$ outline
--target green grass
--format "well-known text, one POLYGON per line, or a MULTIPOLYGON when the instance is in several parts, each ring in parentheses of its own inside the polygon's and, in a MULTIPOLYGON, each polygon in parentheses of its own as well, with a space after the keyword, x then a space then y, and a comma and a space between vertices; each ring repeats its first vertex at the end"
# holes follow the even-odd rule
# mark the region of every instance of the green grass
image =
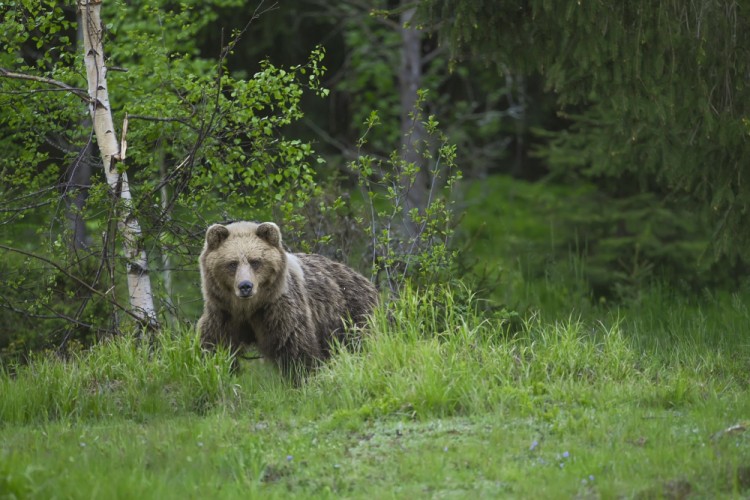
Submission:
POLYGON ((688 490, 695 498, 740 497, 750 493, 750 400, 748 393, 750 320, 747 297, 707 295, 699 300, 682 300, 657 287, 632 310, 551 321, 533 315, 518 325, 500 314, 487 318, 467 291, 439 287, 407 291, 387 314, 381 310, 359 352, 342 352, 299 387, 286 382, 268 362, 244 361, 238 374, 231 374, 228 353, 203 354, 192 330, 161 337, 155 345, 123 338, 99 345, 64 362, 44 356, 12 373, 0 374, 0 497, 11 498, 308 498, 499 497, 522 498, 680 498, 688 490))

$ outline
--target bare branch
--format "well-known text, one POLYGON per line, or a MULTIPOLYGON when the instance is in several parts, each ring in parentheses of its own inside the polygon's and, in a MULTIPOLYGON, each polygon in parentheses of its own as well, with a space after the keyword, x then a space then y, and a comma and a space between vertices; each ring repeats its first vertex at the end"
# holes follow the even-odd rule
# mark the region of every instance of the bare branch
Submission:
POLYGON ((226 47, 224 47, 220 56, 219 66, 221 66, 227 55, 231 52, 253 22, 266 13, 278 9, 278 5, 277 1, 268 7, 261 10, 265 0, 261 0, 252 15, 250 19, 243 28, 226 47))
POLYGON ((102 297, 118 309, 124 312, 133 318, 139 323, 150 328, 156 328, 150 323, 144 323, 139 315, 118 303, 113 297, 111 293, 111 289, 105 292, 98 290, 89 284, 73 274, 59 264, 46 257, 13 247, 2 244, 0 244, 0 249, 3 250, 20 254, 48 264, 62 273, 66 276, 80 285, 93 294, 102 297))
POLYGON ((190 124, 189 120, 184 118, 162 117, 149 116, 145 115, 130 114, 128 115, 131 120, 139 120, 159 122, 175 122, 180 123, 187 126, 195 131, 195 127, 190 124))
MULTIPOLYGON (((0 213, 20 213, 24 212, 52 204, 52 200, 46 200, 41 202, 21 207, 6 208, 0 207, 0 213)), ((0 225, 4 225, 8 223, 8 221, 1 221, 0 225)))
POLYGON ((62 313, 56 311, 49 305, 43 305, 44 308, 51 312, 51 314, 43 314, 33 313, 26 310, 20 309, 12 304, 6 297, 2 297, 4 304, 0 304, 1 307, 13 313, 21 315, 27 318, 46 320, 63 320, 78 326, 90 329, 94 329, 93 324, 86 323, 62 313))
POLYGON ((0 77, 32 81, 58 87, 58 89, 49 89, 49 91, 53 91, 60 90, 72 93, 87 103, 91 103, 92 99, 85 90, 78 88, 72 87, 60 81, 45 77, 23 73, 12 72, 4 68, 0 68, 0 77))

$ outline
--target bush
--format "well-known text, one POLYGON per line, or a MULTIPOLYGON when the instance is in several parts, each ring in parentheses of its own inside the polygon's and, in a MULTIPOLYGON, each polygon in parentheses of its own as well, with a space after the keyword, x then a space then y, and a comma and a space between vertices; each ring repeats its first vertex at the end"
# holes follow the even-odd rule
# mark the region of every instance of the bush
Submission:
MULTIPOLYGON (((714 262, 709 254, 711 237, 708 223, 680 204, 664 202, 649 194, 617 198, 604 194, 589 185, 570 186, 516 181, 508 177, 493 176, 470 184, 465 196, 468 209, 460 227, 461 237, 470 251, 462 254, 461 265, 478 276, 479 282, 490 273, 499 273, 494 296, 502 302, 517 303, 538 283, 547 289, 538 292, 547 296, 559 292, 562 296, 549 299, 565 310, 586 308, 586 302, 635 300, 654 283, 667 283, 685 293, 695 293, 706 287, 736 287, 739 265, 725 260, 714 262)), ((533 305, 538 308, 550 304, 543 300, 533 305)))

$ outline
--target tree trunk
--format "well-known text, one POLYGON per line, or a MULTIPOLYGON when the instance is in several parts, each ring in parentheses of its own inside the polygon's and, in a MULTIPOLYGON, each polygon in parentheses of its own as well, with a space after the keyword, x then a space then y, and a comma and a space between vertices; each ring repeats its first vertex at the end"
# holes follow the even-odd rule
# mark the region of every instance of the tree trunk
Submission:
MULTIPOLYGON (((422 122, 423 118, 418 116, 415 107, 417 100, 417 92, 422 82, 422 72, 421 33, 408 25, 416 11, 415 7, 403 11, 400 16, 402 47, 402 59, 399 74, 399 85, 401 112, 401 150, 402 158, 405 162, 415 164, 419 169, 411 186, 407 186, 405 208, 407 213, 415 208, 421 212, 426 208, 428 189, 428 176, 425 166, 425 161, 418 148, 423 147, 427 134, 422 122)), ((406 229, 410 236, 415 236, 418 231, 417 226, 413 220, 405 214, 406 229)), ((411 179, 404 179, 404 182, 411 182, 411 179)))
POLYGON ((120 151, 112 116, 107 87, 102 38, 103 29, 100 16, 102 0, 78 0, 78 6, 81 16, 81 23, 84 46, 84 55, 88 84, 88 92, 91 99, 90 110, 97 142, 101 156, 106 179, 115 196, 119 198, 118 229, 122 236, 127 266, 127 276, 130 304, 133 311, 141 320, 144 326, 151 328, 158 328, 155 311, 146 255, 143 243, 140 226, 133 212, 133 205, 126 172, 116 167, 116 162, 124 159, 124 152, 120 151))
POLYGON ((87 199, 91 176, 90 148, 88 144, 81 153, 73 162, 66 173, 66 184, 64 188, 64 195, 66 206, 66 216, 71 234, 71 250, 76 252, 87 247, 89 243, 86 228, 83 217, 83 210, 87 199))
MULTIPOLYGON (((88 194, 92 173, 93 153, 90 141, 67 169, 66 176, 66 183, 64 187, 64 197, 66 205, 66 216, 71 236, 70 247, 74 253, 87 247, 90 243, 83 217, 83 210, 88 194)), ((79 47, 83 47, 83 26, 81 12, 77 11, 78 26, 77 35, 77 43, 79 47)), ((82 121, 82 126, 88 127, 91 119, 87 118, 82 121)))
MULTIPOLYGON (((173 288, 172 272, 171 271, 172 264, 169 252, 171 248, 163 238, 164 233, 160 231, 158 235, 161 242, 161 257, 163 286, 166 298, 163 302, 167 323, 169 326, 173 325, 176 319, 174 303, 171 300, 173 288)), ((167 167, 165 161, 165 147, 160 142, 155 152, 155 160, 158 164, 162 181, 160 189, 160 198, 162 210, 163 225, 166 226, 171 218, 169 191, 165 179, 167 179, 167 167)))

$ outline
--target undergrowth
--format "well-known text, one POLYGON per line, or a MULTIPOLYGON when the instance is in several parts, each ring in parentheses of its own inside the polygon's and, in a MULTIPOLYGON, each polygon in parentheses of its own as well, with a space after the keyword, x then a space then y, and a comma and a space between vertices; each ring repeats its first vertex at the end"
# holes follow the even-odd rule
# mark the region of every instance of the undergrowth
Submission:
POLYGON ((231 374, 231 357, 227 351, 220 350, 213 354, 204 353, 197 333, 189 332, 164 333, 151 342, 128 336, 115 337, 61 359, 52 354, 37 354, 28 364, 6 372, 0 378, 0 423, 40 423, 58 420, 73 421, 113 417, 139 419, 183 414, 187 412, 202 413, 230 400, 234 389, 231 374))
POLYGON ((112 417, 140 420, 157 416, 200 415, 213 411, 261 415, 278 412, 278 408, 311 418, 328 415, 335 422, 392 416, 411 419, 447 417, 489 412, 511 412, 537 416, 548 400, 596 402, 606 398, 611 404, 642 404, 672 407, 726 391, 746 388, 747 359, 746 326, 750 324, 747 307, 738 299, 726 306, 724 301, 697 308, 686 302, 657 314, 663 303, 655 291, 650 314, 645 306, 633 320, 611 312, 598 319, 573 317, 547 322, 532 314, 521 320, 510 312, 486 313, 480 301, 465 288, 431 286, 404 290, 400 299, 377 310, 370 328, 356 352, 342 350, 298 387, 286 381, 268 361, 243 362, 239 374, 232 374, 232 359, 228 352, 205 353, 194 330, 163 334, 152 343, 119 336, 63 359, 39 354, 32 362, 0 376, 0 423, 9 424, 106 419, 112 417))
POLYGON ((750 435, 748 429, 748 310, 741 295, 680 302, 666 289, 654 289, 650 298, 625 310, 547 320, 533 312, 522 317, 504 310, 492 311, 460 285, 405 288, 400 298, 378 310, 357 351, 341 351, 298 386, 285 380, 272 364, 262 360, 242 361, 235 372, 228 352, 204 353, 193 329, 165 334, 151 343, 120 336, 64 359, 41 355, 0 375, 0 496, 27 498, 182 498, 200 496, 219 498, 511 497, 516 498, 675 498, 686 493, 699 497, 739 497, 750 491, 750 435))

